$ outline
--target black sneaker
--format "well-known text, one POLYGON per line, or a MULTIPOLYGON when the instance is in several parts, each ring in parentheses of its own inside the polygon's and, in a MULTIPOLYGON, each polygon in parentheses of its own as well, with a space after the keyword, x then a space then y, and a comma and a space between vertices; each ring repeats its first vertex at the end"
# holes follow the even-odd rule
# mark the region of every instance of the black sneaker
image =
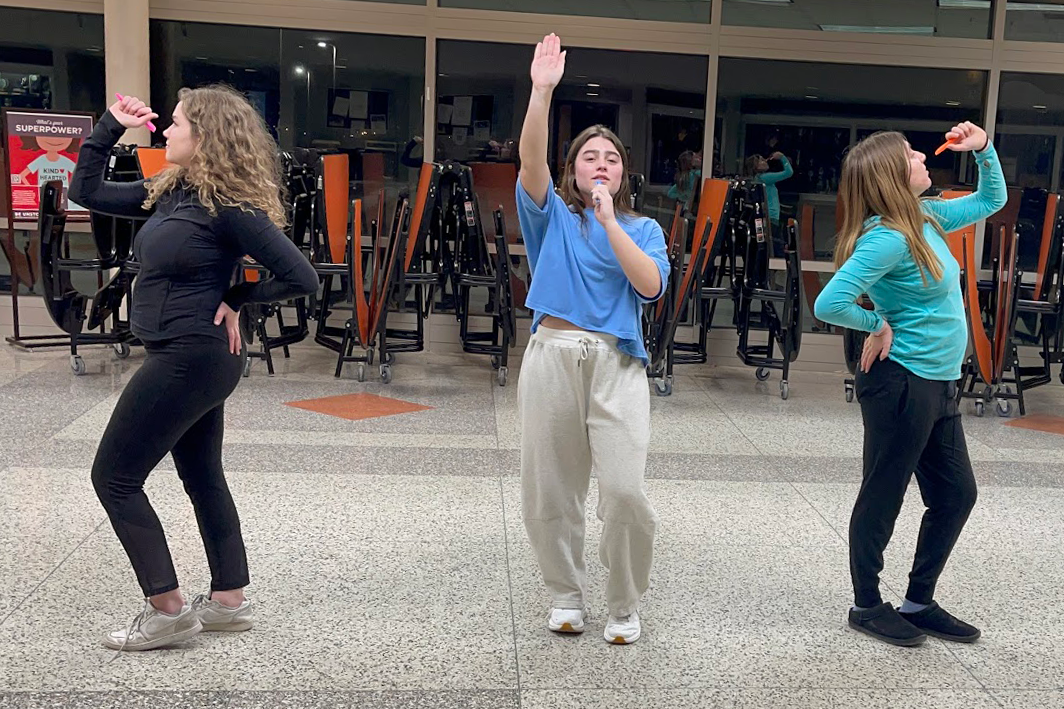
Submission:
POLYGON ((915 613, 903 613, 899 611, 899 615, 914 626, 929 635, 944 640, 965 643, 972 643, 979 639, 982 633, 979 629, 956 618, 939 606, 937 602, 932 602, 927 608, 915 613))
POLYGON ((908 647, 920 645, 926 641, 927 637, 922 631, 902 617, 890 603, 885 602, 870 609, 864 610, 850 609, 848 617, 848 624, 852 628, 889 644, 908 647))

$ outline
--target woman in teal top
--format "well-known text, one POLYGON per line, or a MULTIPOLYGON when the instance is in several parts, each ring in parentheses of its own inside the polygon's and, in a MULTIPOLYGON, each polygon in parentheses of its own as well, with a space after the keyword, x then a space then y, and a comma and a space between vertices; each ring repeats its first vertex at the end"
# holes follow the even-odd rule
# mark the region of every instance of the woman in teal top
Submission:
POLYGON ((532 336, 523 358, 518 387, 521 441, 522 517, 552 603, 546 627, 560 633, 584 632, 587 619, 587 577, 584 554, 585 505, 592 469, 596 470, 599 490, 598 518, 604 522, 598 556, 607 568, 605 640, 614 644, 631 644, 642 635, 638 606, 649 584, 657 517, 644 490, 644 476, 650 437, 649 396, 641 321, 643 305, 664 293, 669 272, 664 236, 659 224, 630 210, 626 149, 616 135, 604 126, 591 126, 573 138, 556 193, 547 164, 548 114, 553 91, 563 76, 565 57, 558 38, 550 34, 537 47, 531 69, 532 91, 520 141, 521 168, 516 193, 520 224, 533 277, 526 304, 535 311, 532 336))
POLYGON ((685 209, 691 211, 696 193, 701 181, 701 160, 700 153, 688 150, 680 154, 677 160, 677 171, 674 178, 674 182, 669 188, 667 194, 669 198, 683 203, 685 209))
POLYGON ((746 173, 765 185, 767 209, 771 224, 771 232, 774 246, 773 253, 774 257, 782 257, 785 244, 785 240, 780 224, 780 202, 777 184, 793 176, 794 169, 786 156, 777 151, 767 158, 757 154, 750 156, 746 161, 746 173), (769 172, 769 160, 778 160, 783 168, 779 171, 769 172))
POLYGON ((982 129, 966 121, 945 133, 952 151, 974 151, 979 170, 978 192, 955 200, 918 199, 931 185, 924 154, 913 151, 901 133, 876 133, 854 146, 843 161, 839 195, 845 217, 835 250, 837 272, 815 302, 817 319, 869 333, 854 384, 864 420, 863 482, 849 522, 850 563, 856 603, 849 613, 849 626, 889 643, 909 646, 922 643, 928 635, 959 642, 975 642, 981 631, 949 614, 933 600, 936 583, 976 501, 977 491, 957 405, 956 388, 968 341, 967 322, 962 298, 959 267, 949 249, 945 235, 992 215, 1006 204, 1006 185, 995 150, 982 129), (884 554, 913 471, 926 506, 905 601, 899 609, 883 602, 878 589, 884 554), (862 294, 869 294, 876 308, 869 312, 855 303, 862 294))

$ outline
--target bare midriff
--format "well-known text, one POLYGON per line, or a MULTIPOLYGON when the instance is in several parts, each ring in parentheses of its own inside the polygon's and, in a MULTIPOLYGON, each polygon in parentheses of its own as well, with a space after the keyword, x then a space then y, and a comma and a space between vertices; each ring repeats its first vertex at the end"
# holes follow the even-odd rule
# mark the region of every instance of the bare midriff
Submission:
POLYGON ((562 330, 583 330, 584 328, 579 327, 561 318, 549 315, 545 315, 540 322, 540 325, 551 329, 562 330))

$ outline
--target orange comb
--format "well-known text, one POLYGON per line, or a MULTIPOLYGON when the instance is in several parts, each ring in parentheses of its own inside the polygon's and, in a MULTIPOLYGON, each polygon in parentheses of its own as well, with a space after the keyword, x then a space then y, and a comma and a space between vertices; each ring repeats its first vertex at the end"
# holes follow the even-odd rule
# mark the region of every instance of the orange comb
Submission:
POLYGON ((958 142, 958 138, 950 138, 944 143, 939 147, 936 150, 934 154, 937 156, 944 152, 948 147, 950 145, 958 142))

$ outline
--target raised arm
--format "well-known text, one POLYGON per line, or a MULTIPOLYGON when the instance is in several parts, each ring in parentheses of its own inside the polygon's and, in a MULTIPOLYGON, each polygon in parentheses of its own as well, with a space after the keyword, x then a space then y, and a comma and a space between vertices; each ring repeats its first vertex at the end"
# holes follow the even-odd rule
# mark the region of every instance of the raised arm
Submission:
POLYGON ((564 74, 566 52, 561 50, 560 38, 552 33, 537 44, 530 72, 533 86, 528 108, 522 130, 519 147, 521 161, 520 182, 525 191, 541 209, 545 206, 551 182, 547 158, 548 132, 548 116, 553 91, 564 74))
POLYGON ((949 200, 929 199, 923 201, 923 207, 936 218, 946 232, 952 232, 991 216, 1005 206, 1008 196, 1006 183, 996 151, 983 130, 969 122, 959 124, 944 135, 955 141, 947 148, 956 152, 972 151, 979 170, 977 192, 963 197, 949 200))
POLYGON ((794 174, 793 168, 787 157, 778 152, 769 157, 777 159, 782 163, 782 170, 775 172, 769 172, 763 173, 758 177, 764 184, 774 184, 787 179, 794 174))
POLYGON ((136 97, 126 97, 111 106, 97 123, 91 135, 82 146, 79 152, 78 162, 72 177, 68 195, 71 200, 92 210, 122 216, 138 216, 145 214, 142 205, 146 197, 145 181, 122 183, 104 181, 104 174, 111 150, 127 129, 142 127, 158 115, 136 97))

